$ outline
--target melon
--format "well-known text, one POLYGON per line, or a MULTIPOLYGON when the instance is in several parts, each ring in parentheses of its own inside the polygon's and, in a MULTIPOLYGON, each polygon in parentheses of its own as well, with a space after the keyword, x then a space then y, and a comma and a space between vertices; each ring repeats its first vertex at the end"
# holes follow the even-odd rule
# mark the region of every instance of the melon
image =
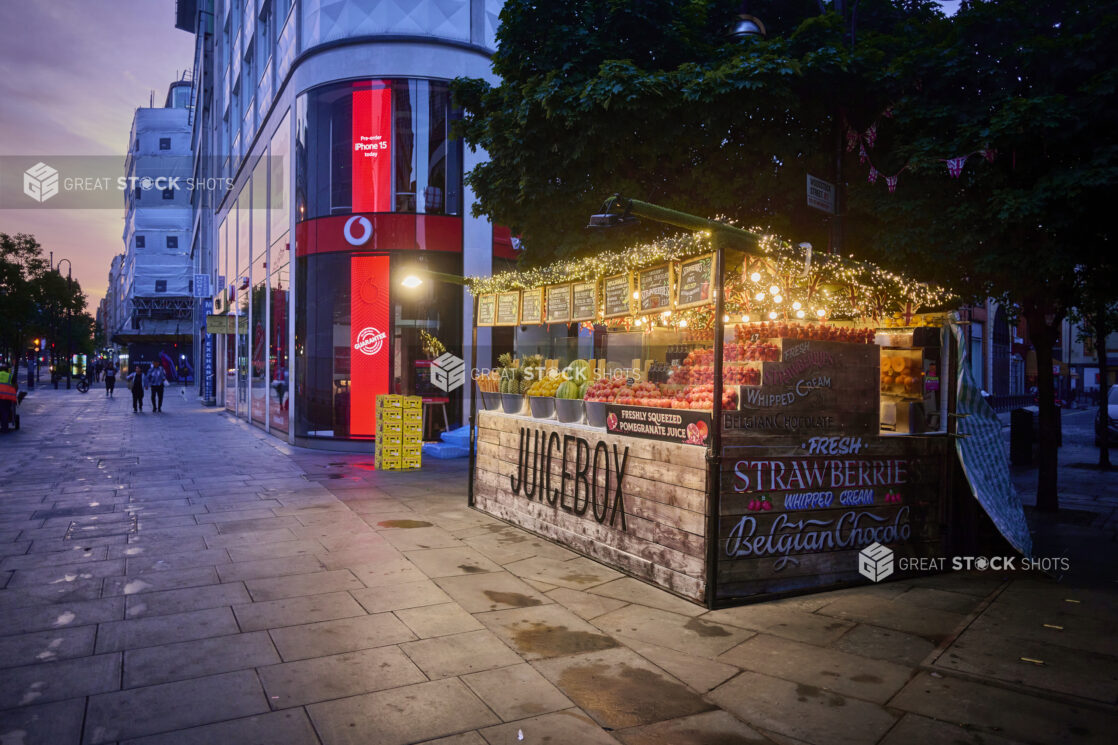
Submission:
POLYGON ((590 377, 590 366, 588 361, 580 359, 576 359, 567 366, 564 371, 568 379, 580 384, 588 381, 590 377))
POLYGON ((580 387, 579 385, 571 381, 566 381, 561 383, 556 392, 556 397, 563 399, 576 399, 581 398, 579 393, 580 387))
POLYGON ((588 380, 579 386, 579 393, 578 398, 584 399, 591 384, 588 380))

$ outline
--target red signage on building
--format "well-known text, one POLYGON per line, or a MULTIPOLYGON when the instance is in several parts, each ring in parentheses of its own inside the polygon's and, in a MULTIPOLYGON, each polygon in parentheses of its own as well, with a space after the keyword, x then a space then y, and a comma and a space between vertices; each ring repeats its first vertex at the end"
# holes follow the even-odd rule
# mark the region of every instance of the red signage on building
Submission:
POLYGON ((387 81, 372 81, 371 87, 353 90, 352 98, 352 212, 391 212, 391 169, 392 93, 387 81))
POLYGON ((389 335, 390 327, 389 285, 390 259, 385 256, 353 256, 351 261, 350 332, 350 414, 350 435, 358 437, 376 435, 375 400, 377 395, 389 393, 390 364, 389 335))

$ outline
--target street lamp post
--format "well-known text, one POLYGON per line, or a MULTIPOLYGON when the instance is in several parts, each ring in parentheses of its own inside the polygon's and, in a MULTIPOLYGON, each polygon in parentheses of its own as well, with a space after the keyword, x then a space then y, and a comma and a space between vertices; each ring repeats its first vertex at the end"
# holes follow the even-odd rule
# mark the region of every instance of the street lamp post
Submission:
MULTIPOLYGON (((71 389, 72 369, 72 307, 70 303, 71 298, 67 297, 67 348, 66 367, 67 389, 71 389)), ((68 266, 67 277, 67 289, 68 293, 72 291, 72 264, 68 258, 61 258, 54 269, 60 273, 60 267, 62 262, 66 262, 68 266)))

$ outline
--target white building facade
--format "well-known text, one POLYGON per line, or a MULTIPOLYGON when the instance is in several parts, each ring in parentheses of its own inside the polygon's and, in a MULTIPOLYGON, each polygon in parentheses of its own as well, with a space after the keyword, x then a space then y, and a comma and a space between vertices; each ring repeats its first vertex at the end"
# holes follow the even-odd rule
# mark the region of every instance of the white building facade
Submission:
POLYGON ((199 151, 195 176, 226 181, 229 188, 213 195, 210 207, 197 196, 191 237, 195 271, 209 274, 214 290, 208 327, 199 331, 199 369, 213 369, 212 397, 235 414, 293 443, 338 447, 375 437, 375 395, 382 393, 420 394, 446 406, 452 420, 463 420, 467 388, 442 393, 430 387, 423 335, 435 336, 450 352, 468 358, 473 301, 460 285, 430 280, 409 291, 399 281, 411 273, 486 274, 492 269, 494 239, 490 222, 470 216, 471 196, 462 175, 483 159, 451 135, 456 114, 448 86, 458 76, 489 78, 501 0, 179 0, 176 26, 196 34, 194 138, 199 151))

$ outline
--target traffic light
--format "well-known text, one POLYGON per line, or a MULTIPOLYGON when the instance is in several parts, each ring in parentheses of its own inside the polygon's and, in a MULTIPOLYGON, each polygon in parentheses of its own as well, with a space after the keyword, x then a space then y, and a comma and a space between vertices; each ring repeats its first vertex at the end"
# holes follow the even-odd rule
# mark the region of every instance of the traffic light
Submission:
POLYGON ((35 337, 34 342, 34 347, 36 350, 40 348, 40 339, 35 337))

